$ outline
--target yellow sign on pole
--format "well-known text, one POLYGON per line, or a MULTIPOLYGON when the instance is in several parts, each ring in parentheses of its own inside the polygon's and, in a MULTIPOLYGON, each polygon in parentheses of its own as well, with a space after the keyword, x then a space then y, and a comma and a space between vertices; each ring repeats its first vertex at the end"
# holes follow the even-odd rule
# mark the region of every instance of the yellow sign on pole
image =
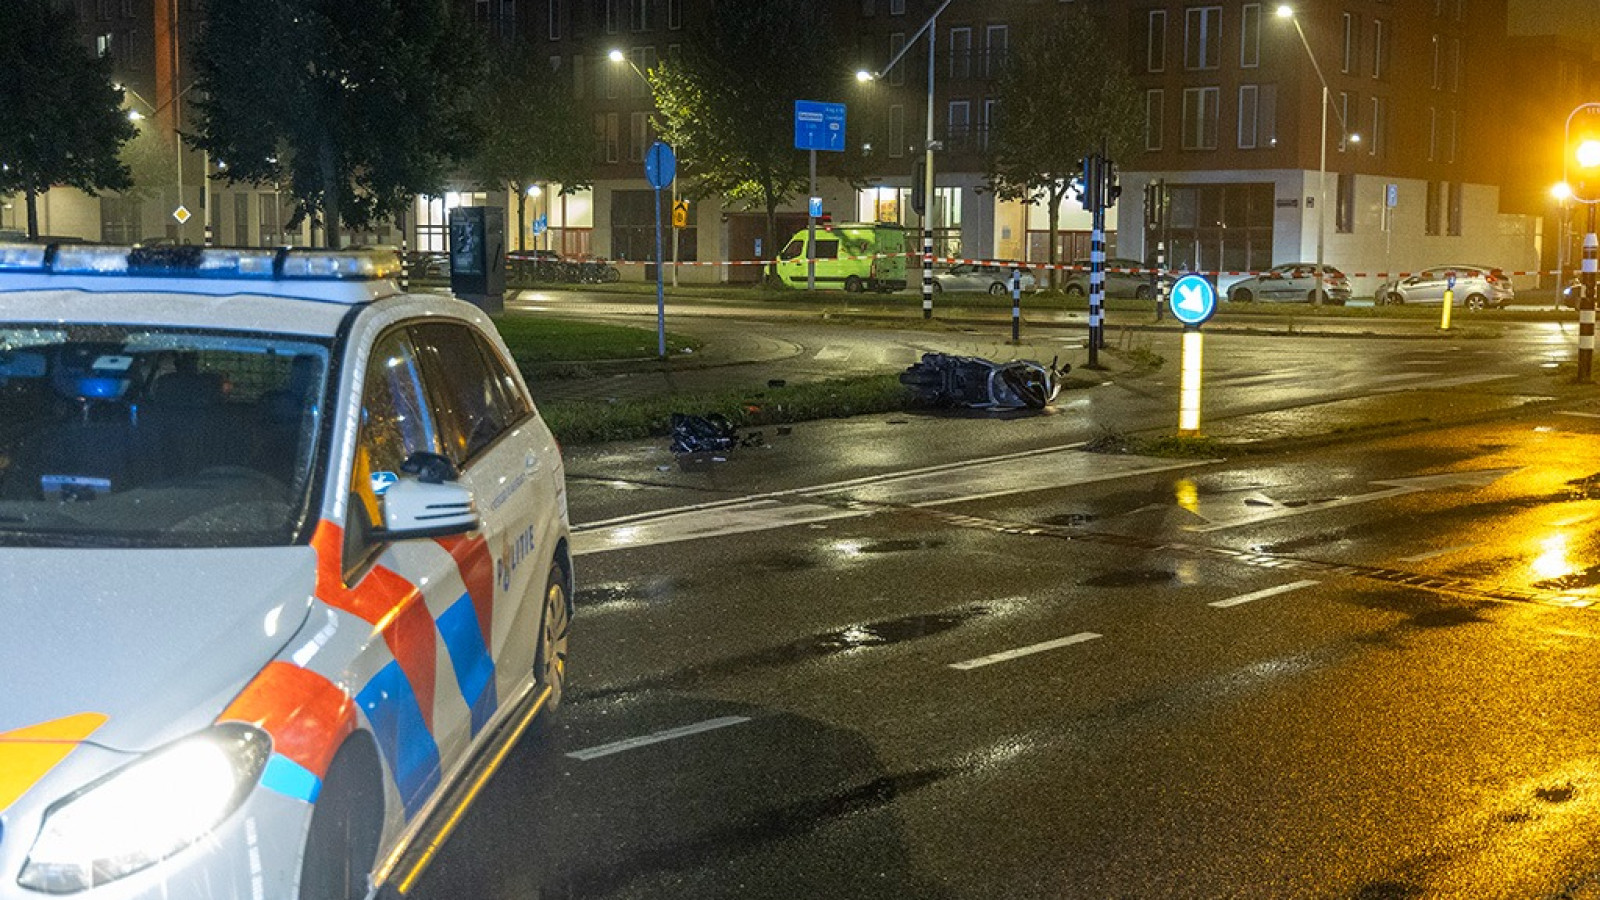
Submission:
POLYGON ((688 217, 689 201, 684 199, 679 199, 674 205, 672 212, 672 227, 679 229, 687 228, 688 223, 688 217))

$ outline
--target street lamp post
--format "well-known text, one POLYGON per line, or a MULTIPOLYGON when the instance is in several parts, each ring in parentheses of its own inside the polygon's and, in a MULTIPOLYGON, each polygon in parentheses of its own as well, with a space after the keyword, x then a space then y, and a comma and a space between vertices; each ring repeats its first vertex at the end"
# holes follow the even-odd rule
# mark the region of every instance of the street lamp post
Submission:
POLYGON ((1569 202, 1573 195, 1570 185, 1563 181, 1556 184, 1551 188, 1551 196, 1558 204, 1557 215, 1556 278, 1555 283, 1556 297, 1555 306, 1559 309, 1562 303, 1562 291, 1564 284, 1564 268, 1569 226, 1568 217, 1569 202))
MULTIPOLYGON (((647 90, 653 91, 648 78, 645 74, 622 50, 614 48, 608 52, 607 57, 614 64, 625 62, 628 66, 641 80, 645 85, 647 90)), ((675 288, 678 287, 679 235, 679 228, 674 224, 672 228, 672 282, 675 288)), ((671 185, 671 202, 675 211, 679 201, 677 180, 674 175, 671 185)))
MULTIPOLYGON (((1327 115, 1331 102, 1330 90, 1319 64, 1294 11, 1289 4, 1281 4, 1276 11, 1277 16, 1291 21, 1308 56, 1321 86, 1321 122, 1319 140, 1319 155, 1316 272, 1315 288, 1312 300, 1314 306, 1320 306, 1324 295, 1325 270, 1324 261, 1325 239, 1326 197, 1327 115)), ((1339 117, 1341 133, 1349 136, 1350 132, 1341 110, 1336 110, 1339 117)), ((1351 140, 1360 140, 1358 135, 1351 140)))
POLYGON ((922 35, 926 33, 928 41, 925 153, 923 179, 923 248, 922 261, 923 283, 923 318, 931 318, 933 307, 933 267, 934 151, 936 145, 934 127, 935 97, 935 44, 936 20, 952 0, 944 0, 941 4, 882 70, 876 73, 857 72, 859 80, 880 79, 894 68, 922 35))

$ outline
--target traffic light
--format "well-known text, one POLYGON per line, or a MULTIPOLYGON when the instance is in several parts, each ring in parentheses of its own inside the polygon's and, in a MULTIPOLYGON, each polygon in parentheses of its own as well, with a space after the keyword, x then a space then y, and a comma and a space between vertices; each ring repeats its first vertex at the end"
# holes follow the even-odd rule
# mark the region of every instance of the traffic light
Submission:
POLYGON ((925 205, 925 193, 926 165, 925 160, 919 159, 915 163, 910 195, 910 205, 913 211, 919 216, 924 215, 925 205))
POLYGON ((1103 207, 1102 200, 1104 185, 1102 170, 1103 160, 1097 155, 1090 155, 1083 158, 1079 169, 1080 200, 1084 209, 1092 212, 1103 207))
POLYGON ((1104 207, 1109 208, 1114 206, 1121 193, 1121 187, 1118 181, 1116 165, 1112 160, 1103 160, 1102 165, 1105 185, 1103 195, 1104 207))
POLYGON ((1566 128, 1566 147, 1564 159, 1565 182, 1570 185, 1575 199, 1585 203, 1600 202, 1600 104, 1590 103, 1578 107, 1569 115, 1566 128))

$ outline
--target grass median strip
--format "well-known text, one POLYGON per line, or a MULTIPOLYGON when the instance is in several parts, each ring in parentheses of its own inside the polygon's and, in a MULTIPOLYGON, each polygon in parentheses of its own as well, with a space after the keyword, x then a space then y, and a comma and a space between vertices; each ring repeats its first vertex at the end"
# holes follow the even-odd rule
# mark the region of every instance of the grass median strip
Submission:
POLYGON ((551 400, 540 403, 540 410, 559 440, 566 445, 669 435, 672 413, 721 414, 739 428, 781 425, 810 420, 903 410, 911 407, 912 395, 899 383, 897 373, 785 385, 780 387, 654 397, 572 401, 551 400))

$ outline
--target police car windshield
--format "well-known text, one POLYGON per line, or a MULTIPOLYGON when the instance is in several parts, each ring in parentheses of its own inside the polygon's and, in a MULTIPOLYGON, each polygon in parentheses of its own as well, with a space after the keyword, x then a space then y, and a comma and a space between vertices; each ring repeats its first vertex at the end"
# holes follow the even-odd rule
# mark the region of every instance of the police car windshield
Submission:
POLYGON ((140 326, 0 324, 0 545, 201 547, 282 545, 294 541, 307 506, 329 355, 327 345, 300 338, 140 326))

